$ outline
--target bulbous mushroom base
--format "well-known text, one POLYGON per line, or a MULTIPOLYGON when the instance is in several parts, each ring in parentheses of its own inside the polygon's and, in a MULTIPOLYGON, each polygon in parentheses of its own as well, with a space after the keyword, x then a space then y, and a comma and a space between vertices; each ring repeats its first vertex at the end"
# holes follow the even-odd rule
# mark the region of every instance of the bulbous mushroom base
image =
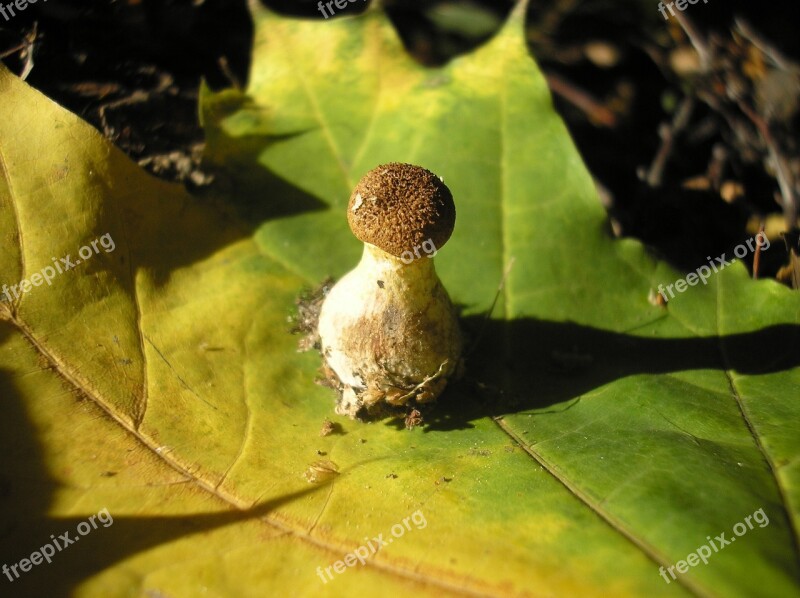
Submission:
POLYGON ((432 260, 424 257, 407 264, 367 243, 361 262, 332 288, 322 305, 318 330, 327 379, 340 393, 335 412, 356 419, 370 419, 406 412, 408 407, 433 401, 442 393, 450 380, 459 377, 463 368, 461 357, 462 339, 455 310, 434 269, 432 260))

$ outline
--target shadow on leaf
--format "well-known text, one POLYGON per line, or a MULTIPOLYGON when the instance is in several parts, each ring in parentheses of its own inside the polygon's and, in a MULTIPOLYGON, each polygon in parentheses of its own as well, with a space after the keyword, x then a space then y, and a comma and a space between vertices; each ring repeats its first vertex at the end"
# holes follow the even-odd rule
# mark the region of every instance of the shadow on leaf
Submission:
POLYGON ((477 331, 485 327, 478 345, 467 361, 467 377, 449 387, 426 418, 426 431, 443 431, 474 427, 470 422, 482 418, 542 409, 557 405, 559 409, 570 409, 581 396, 615 380, 635 375, 676 373, 689 370, 717 370, 749 375, 774 373, 800 366, 800 325, 778 325, 747 333, 695 338, 648 338, 606 331, 569 322, 560 323, 531 319, 521 319, 508 322, 473 317, 463 320, 466 330, 477 331))
MULTIPOLYGON (((23 407, 22 395, 16 390, 10 371, 0 369, 0 450, 4 458, 0 462, 0 566, 7 565, 0 575, 0 596, 35 596, 68 597, 86 579, 140 552, 190 536, 199 535, 250 519, 265 517, 274 510, 296 499, 326 487, 327 481, 268 501, 246 510, 237 510, 232 507, 226 511, 175 516, 124 516, 115 514, 110 507, 111 524, 108 517, 98 517, 95 521, 96 527, 88 531, 90 513, 80 517, 58 518, 47 515, 59 486, 46 467, 43 453, 36 440, 38 431, 23 407), (50 564, 42 562, 26 571, 20 569, 18 563, 52 541, 51 534, 63 549, 55 551, 50 564), (66 533, 75 541, 68 545, 61 537, 66 533)), ((264 543, 264 558, 269 560, 269 544, 264 543)), ((108 505, 98 504, 96 513, 108 505)), ((3 335, 4 326, 0 326, 0 340, 3 335)))

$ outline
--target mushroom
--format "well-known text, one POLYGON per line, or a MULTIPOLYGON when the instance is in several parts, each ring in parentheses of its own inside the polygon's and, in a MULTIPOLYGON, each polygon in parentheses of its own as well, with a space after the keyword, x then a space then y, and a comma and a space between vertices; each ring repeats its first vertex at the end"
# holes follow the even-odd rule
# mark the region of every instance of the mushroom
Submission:
POLYGON ((443 391, 449 379, 460 376, 462 340, 456 313, 448 295, 435 271, 433 256, 449 240, 455 221, 455 207, 451 193, 441 179, 426 169, 408 164, 390 163, 375 168, 363 177, 352 193, 347 210, 348 221, 353 234, 365 244, 361 261, 330 290, 321 307, 318 328, 322 353, 329 379, 341 393, 335 412, 357 419, 383 415, 435 400, 443 391))

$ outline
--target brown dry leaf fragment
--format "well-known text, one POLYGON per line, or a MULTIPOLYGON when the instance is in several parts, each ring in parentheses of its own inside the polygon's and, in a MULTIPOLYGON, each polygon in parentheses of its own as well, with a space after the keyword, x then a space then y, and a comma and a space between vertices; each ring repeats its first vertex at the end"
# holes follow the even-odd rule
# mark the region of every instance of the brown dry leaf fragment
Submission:
POLYGON ((333 422, 326 418, 323 422, 320 432, 320 436, 325 437, 333 434, 337 434, 341 435, 345 434, 344 430, 341 424, 337 422, 333 422))
POLYGON ((330 420, 326 419, 323 422, 320 432, 320 436, 324 437, 329 435, 333 433, 334 429, 334 424, 330 420))
POLYGON ((338 474, 339 476, 338 465, 329 460, 320 460, 312 463, 304 473, 304 478, 310 483, 322 483, 330 480, 338 474))
POLYGON ((420 411, 416 409, 412 409, 408 414, 405 419, 405 427, 410 430, 416 427, 423 425, 424 421, 423 417, 420 411))

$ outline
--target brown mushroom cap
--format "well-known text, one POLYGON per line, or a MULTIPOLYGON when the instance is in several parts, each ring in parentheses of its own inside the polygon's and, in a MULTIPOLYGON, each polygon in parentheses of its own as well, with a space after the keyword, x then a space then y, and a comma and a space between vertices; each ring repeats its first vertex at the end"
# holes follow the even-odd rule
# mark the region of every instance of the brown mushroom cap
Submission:
POLYGON ((359 181, 350 198, 347 214, 350 227, 356 237, 363 242, 373 244, 388 253, 397 257, 430 239, 438 251, 450 238, 455 222, 455 207, 451 192, 438 176, 421 167, 402 163, 390 163, 377 167, 369 172, 359 181))

